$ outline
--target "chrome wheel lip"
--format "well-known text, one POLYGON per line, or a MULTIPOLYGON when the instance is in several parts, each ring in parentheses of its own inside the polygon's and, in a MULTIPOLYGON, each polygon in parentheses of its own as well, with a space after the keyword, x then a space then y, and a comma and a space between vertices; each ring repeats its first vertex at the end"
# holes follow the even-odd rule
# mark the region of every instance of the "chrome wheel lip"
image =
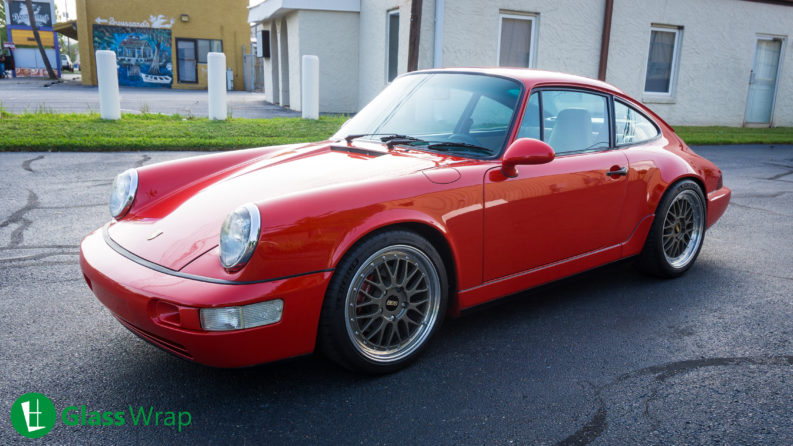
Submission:
POLYGON ((703 240, 704 230, 704 205, 700 196, 692 190, 685 190, 676 196, 668 208, 664 217, 661 237, 662 249, 666 261, 672 268, 680 269, 689 265, 696 255, 703 240), (680 243, 685 243, 684 247, 680 248, 680 243))
MULTIPOLYGON (((438 319, 441 300, 441 281, 435 265, 424 252, 412 246, 399 244, 389 246, 379 250, 367 258, 356 271, 345 298, 345 328, 354 348, 365 358, 376 363, 384 364, 397 362, 408 357, 420 348, 431 334, 438 319), (359 325, 360 317, 356 312, 356 305, 364 279, 377 267, 382 266, 385 262, 397 259, 409 262, 419 270, 427 284, 427 304, 420 323, 408 337, 395 348, 382 348, 364 337, 359 325)), ((390 323, 404 316, 407 312, 399 308, 393 309, 386 308, 385 296, 382 296, 383 303, 379 305, 381 313, 377 316, 384 319, 383 324, 390 323)))

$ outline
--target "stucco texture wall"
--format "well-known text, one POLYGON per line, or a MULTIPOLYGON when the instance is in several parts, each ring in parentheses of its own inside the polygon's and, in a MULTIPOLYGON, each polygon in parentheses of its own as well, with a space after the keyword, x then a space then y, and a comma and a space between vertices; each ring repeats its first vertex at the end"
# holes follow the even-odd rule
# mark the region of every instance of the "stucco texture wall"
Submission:
MULTIPOLYGON (((356 67, 358 63, 359 25, 359 14, 354 12, 308 11, 300 11, 298 15, 299 21, 299 40, 300 44, 299 59, 296 64, 298 81, 302 73, 302 55, 315 55, 319 57, 320 85, 319 108, 324 112, 352 113, 358 111, 358 71, 356 67)), ((299 80, 295 90, 300 90, 299 80)))
MULTIPOLYGON (((793 30, 793 7, 735 0, 667 0, 643 3, 640 9, 633 0, 615 0, 607 76, 607 81, 619 87, 632 96, 645 102, 664 119, 674 125, 716 125, 739 126, 743 123, 757 34, 767 34, 788 37, 793 30), (643 94, 651 28, 653 24, 670 25, 682 28, 677 86, 670 100, 659 101, 643 94)), ((793 125, 793 64, 789 38, 784 41, 782 65, 773 124, 788 126, 793 125)))
POLYGON ((224 0, 223 4, 210 0, 171 0, 167 1, 147 0, 130 1, 124 0, 76 0, 80 54, 89 55, 82 58, 83 84, 96 85, 96 78, 93 37, 93 25, 97 24, 97 17, 105 25, 112 25, 113 21, 139 23, 145 21, 151 23, 151 16, 157 17, 163 15, 166 24, 174 20, 170 28, 171 34, 171 61, 173 68, 173 79, 172 88, 205 89, 207 75, 206 64, 198 64, 198 83, 179 83, 177 76, 176 38, 217 39, 222 40, 223 50, 226 56, 227 64, 234 72, 234 89, 244 90, 243 77, 242 46, 250 47, 250 30, 247 20, 247 12, 248 0, 224 0), (189 21, 183 22, 179 19, 182 14, 189 15, 189 21))
POLYGON ((446 0, 445 5, 445 14, 443 52, 443 65, 447 67, 468 66, 497 66, 498 60, 500 13, 536 16, 537 35, 536 68, 558 71, 592 77, 597 76, 599 54, 604 8, 603 1, 555 0, 535 0, 530 2, 518 0, 446 0))

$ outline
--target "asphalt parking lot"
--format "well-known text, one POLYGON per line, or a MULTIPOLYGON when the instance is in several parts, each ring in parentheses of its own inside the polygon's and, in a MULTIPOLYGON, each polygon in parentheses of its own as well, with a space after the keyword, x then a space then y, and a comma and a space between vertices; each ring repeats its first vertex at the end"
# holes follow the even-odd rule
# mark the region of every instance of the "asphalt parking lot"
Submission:
POLYGON ((420 361, 402 372, 377 378, 354 375, 317 356, 241 370, 213 369, 179 360, 143 342, 121 326, 95 298, 84 282, 78 264, 78 246, 82 237, 109 219, 106 202, 113 175, 127 168, 191 155, 187 153, 0 153, 0 407, 0 445, 28 442, 11 428, 8 412, 12 403, 21 393, 42 392, 59 408, 86 405, 87 410, 114 411, 133 406, 153 407, 157 411, 190 411, 192 423, 180 432, 170 426, 55 426, 42 443, 119 444, 181 443, 204 444, 695 444, 789 444, 793 435, 793 146, 696 147, 725 171, 725 184, 733 188, 733 200, 725 215, 708 233, 697 264, 682 278, 666 281, 645 277, 624 263, 604 267, 447 322, 420 361))

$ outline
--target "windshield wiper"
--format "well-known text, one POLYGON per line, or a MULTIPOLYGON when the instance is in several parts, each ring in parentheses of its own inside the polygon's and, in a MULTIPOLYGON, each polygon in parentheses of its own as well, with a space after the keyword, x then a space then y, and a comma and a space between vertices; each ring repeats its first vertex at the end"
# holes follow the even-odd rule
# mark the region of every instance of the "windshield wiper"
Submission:
POLYGON ((427 148, 432 149, 440 149, 444 151, 448 151, 448 149, 455 148, 460 148, 467 149, 467 151, 489 155, 493 154, 491 150, 481 146, 476 145, 463 142, 432 142, 427 145, 427 148))
POLYGON ((366 136, 377 136, 386 135, 379 139, 383 142, 390 141, 396 139, 406 139, 412 141, 420 141, 420 139, 409 136, 396 133, 362 133, 358 134, 353 134, 347 135, 344 139, 349 145, 352 141, 352 140, 366 136))

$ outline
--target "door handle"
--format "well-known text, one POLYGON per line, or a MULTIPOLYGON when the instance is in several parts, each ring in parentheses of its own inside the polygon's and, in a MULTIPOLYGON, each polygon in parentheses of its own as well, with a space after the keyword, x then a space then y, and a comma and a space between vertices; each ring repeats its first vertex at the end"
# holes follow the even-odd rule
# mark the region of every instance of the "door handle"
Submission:
POLYGON ((606 172, 606 175, 611 177, 618 176, 626 176, 628 172, 628 168, 626 166, 622 166, 620 169, 616 170, 611 170, 606 172))

